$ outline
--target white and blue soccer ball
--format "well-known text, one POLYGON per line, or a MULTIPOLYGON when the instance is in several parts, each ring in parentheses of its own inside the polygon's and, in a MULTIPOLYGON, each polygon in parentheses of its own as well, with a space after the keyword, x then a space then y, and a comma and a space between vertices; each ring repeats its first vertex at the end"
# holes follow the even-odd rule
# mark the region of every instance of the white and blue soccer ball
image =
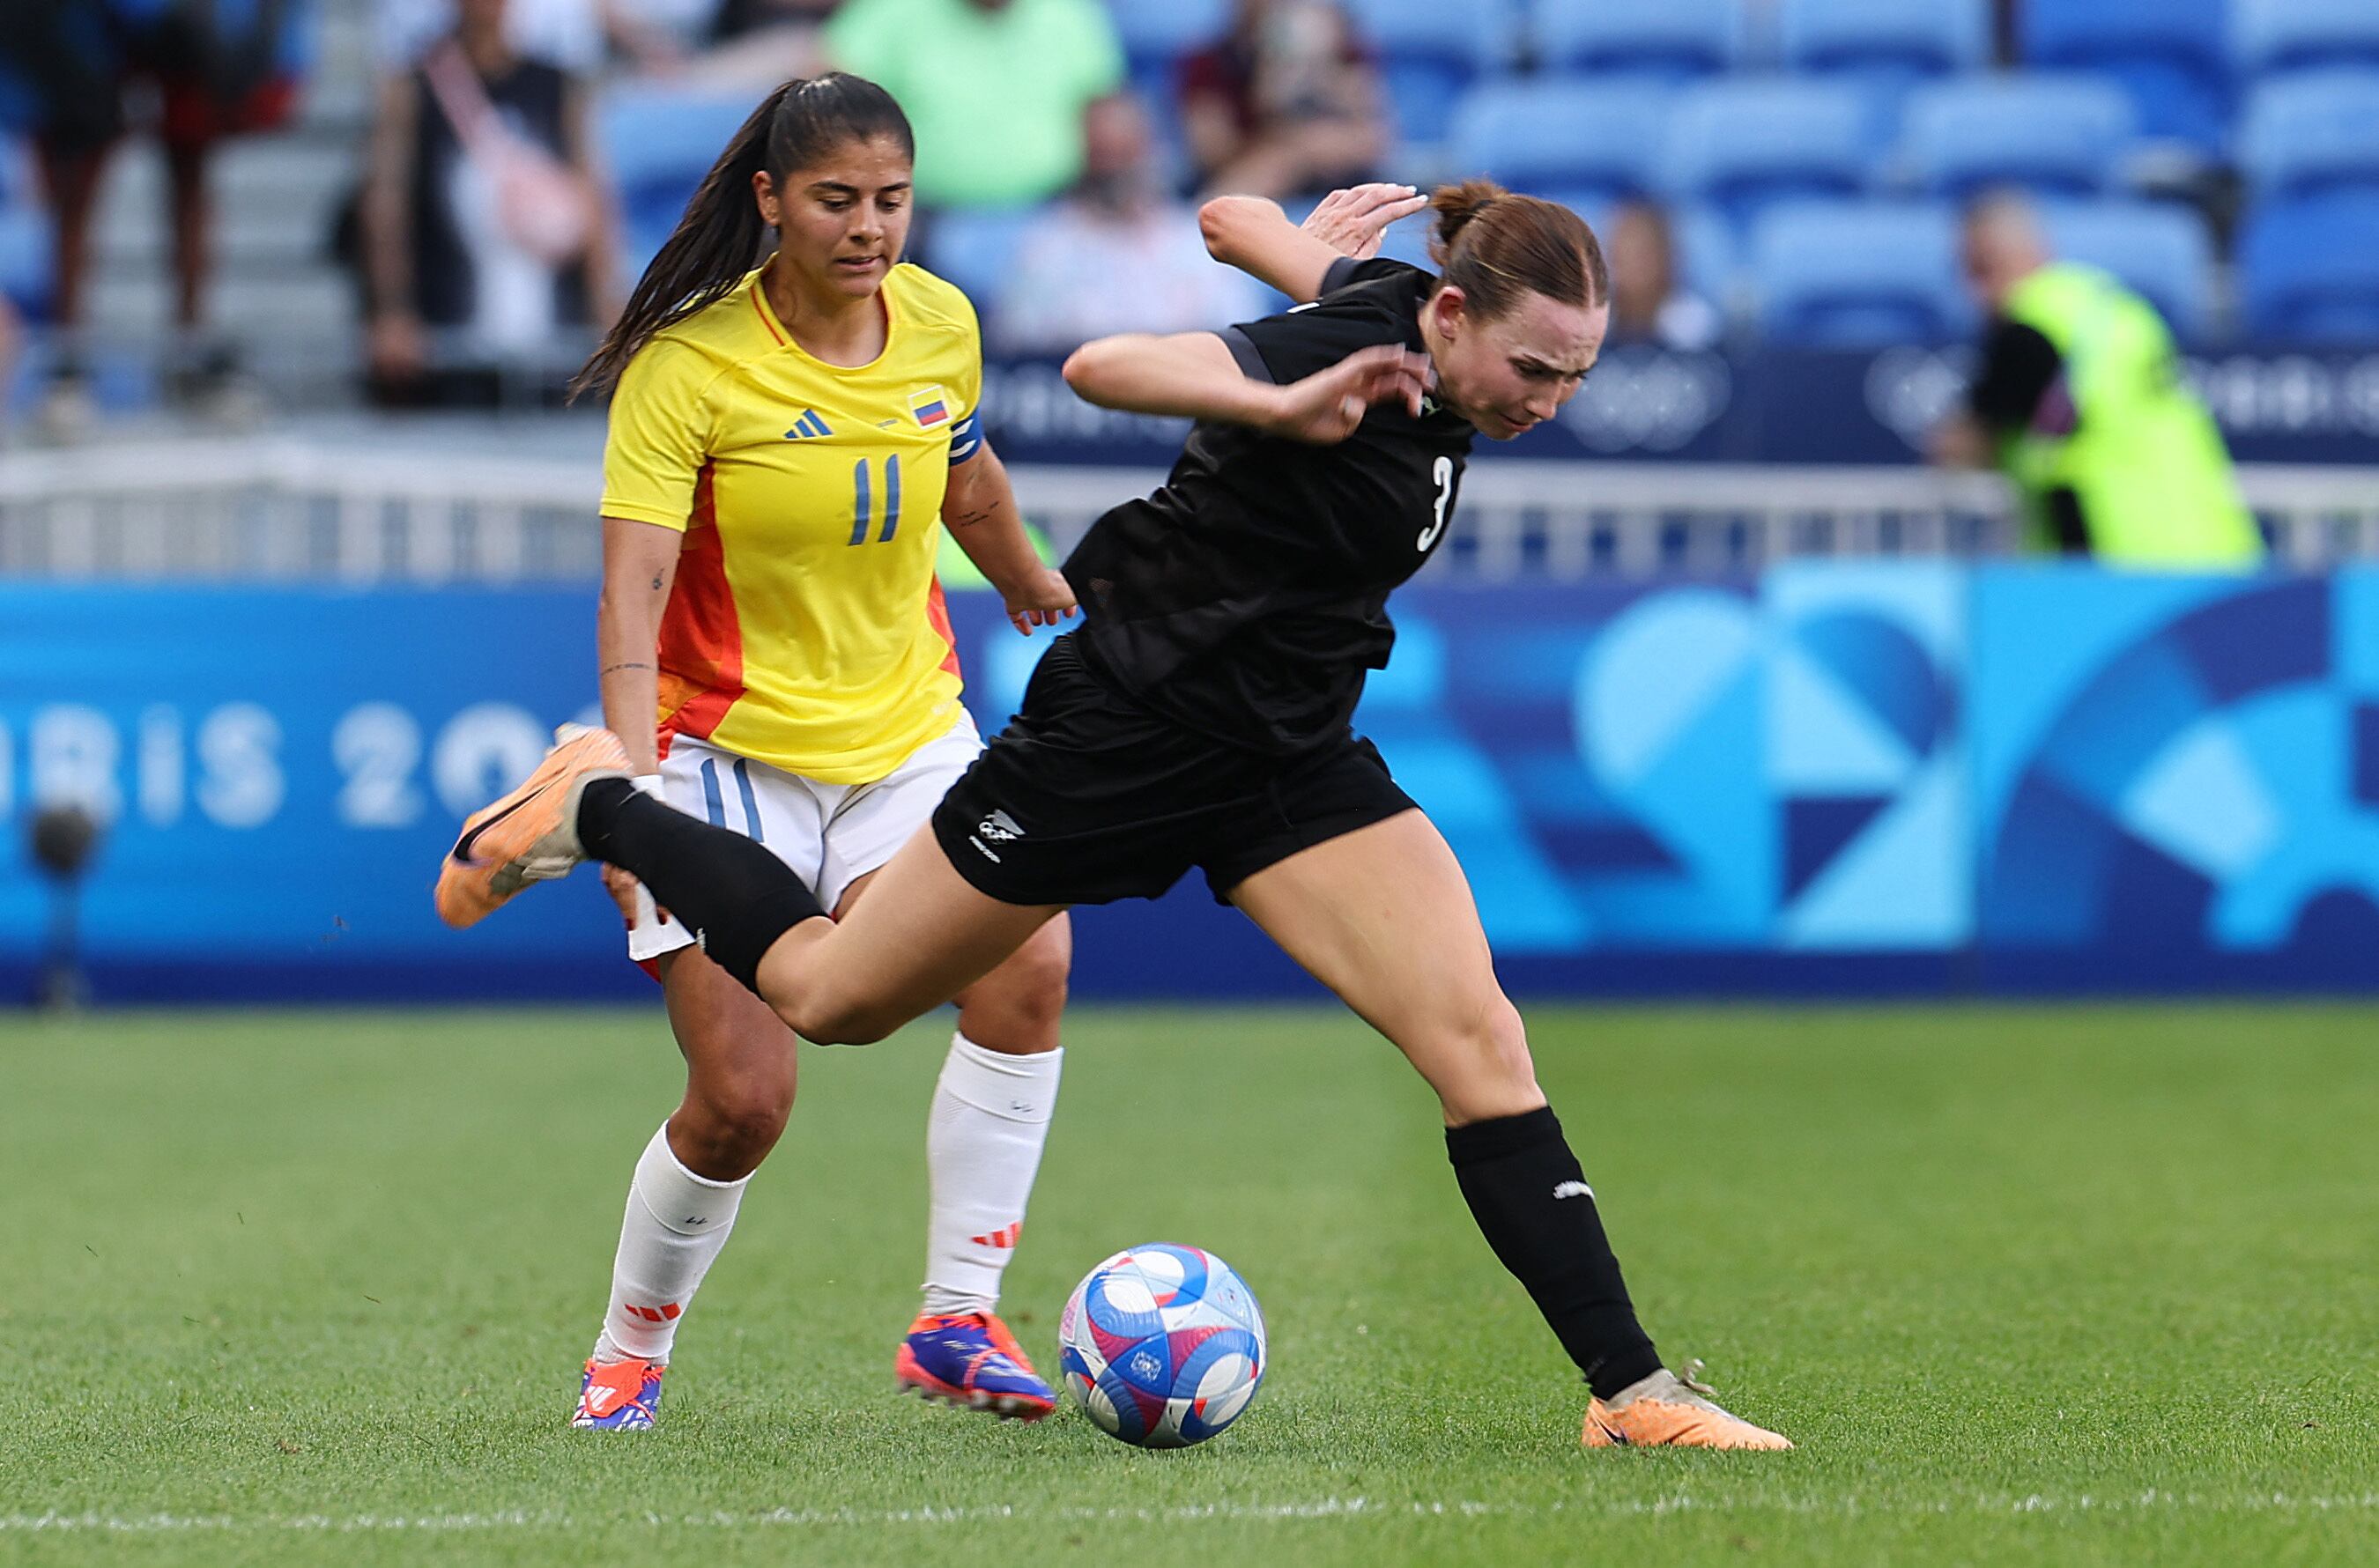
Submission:
POLYGON ((1218 1257, 1195 1247, 1156 1243, 1129 1248, 1102 1261, 1076 1286, 1060 1320, 1061 1366, 1067 1385, 1095 1425, 1121 1441, 1146 1448, 1177 1448, 1199 1443, 1221 1432, 1243 1413, 1260 1388, 1266 1359, 1265 1328, 1257 1300, 1238 1274, 1218 1257))

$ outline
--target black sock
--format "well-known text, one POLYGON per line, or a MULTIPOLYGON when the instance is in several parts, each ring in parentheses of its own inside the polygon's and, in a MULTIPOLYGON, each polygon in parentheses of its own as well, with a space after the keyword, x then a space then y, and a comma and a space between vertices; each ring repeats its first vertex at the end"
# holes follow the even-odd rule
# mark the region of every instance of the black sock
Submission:
POLYGON ((1653 1344, 1638 1323, 1591 1193, 1550 1106, 1516 1116, 1446 1129, 1446 1142, 1458 1183, 1485 1237, 1502 1262, 1526 1288, 1597 1396, 1607 1399, 1660 1367, 1653 1344))
POLYGON ((646 884, 658 904, 695 934, 707 956, 757 995, 756 972, 761 958, 779 935, 803 921, 827 913, 795 873, 765 847, 733 831, 700 821, 641 792, 626 778, 607 778, 590 783, 582 793, 576 827, 581 843, 592 856, 630 872, 646 884))

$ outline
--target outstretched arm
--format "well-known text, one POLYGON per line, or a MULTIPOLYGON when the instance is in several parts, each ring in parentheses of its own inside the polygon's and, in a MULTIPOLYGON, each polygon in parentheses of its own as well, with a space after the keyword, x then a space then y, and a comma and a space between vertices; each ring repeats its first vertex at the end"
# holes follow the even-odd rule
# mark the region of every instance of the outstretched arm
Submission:
POLYGON ((1076 350, 1064 366, 1065 380, 1084 400, 1106 408, 1247 426, 1274 436, 1326 445, 1347 438, 1372 404, 1401 399, 1418 418, 1425 384, 1428 358, 1390 344, 1362 348, 1325 369, 1283 386, 1247 376, 1220 335, 1199 332, 1163 336, 1129 334, 1096 340, 1076 350))
POLYGON ((1248 272, 1301 304, 1319 297, 1331 265, 1343 259, 1365 259, 1376 254, 1386 226, 1427 205, 1428 199, 1408 186, 1372 183, 1331 192, 1300 226, 1291 224, 1278 203, 1263 198, 1230 195, 1211 199, 1200 209, 1201 229, 1211 256, 1248 272))
POLYGON ((1032 542, 1004 465, 985 441, 973 454, 951 468, 941 516, 956 542, 1003 598, 1007 613, 1020 633, 1041 624, 1055 624, 1076 611, 1075 597, 1062 575, 1042 561, 1032 542))

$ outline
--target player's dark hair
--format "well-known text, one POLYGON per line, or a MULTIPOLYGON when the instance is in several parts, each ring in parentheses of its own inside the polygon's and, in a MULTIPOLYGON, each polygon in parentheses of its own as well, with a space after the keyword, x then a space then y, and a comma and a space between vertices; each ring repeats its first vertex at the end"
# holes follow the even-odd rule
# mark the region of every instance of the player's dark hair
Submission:
POLYGON ((788 81, 772 91, 739 128, 693 196, 674 231, 649 264, 619 317, 571 384, 571 394, 610 388, 634 357, 656 334, 724 296, 760 259, 768 235, 753 198, 753 176, 766 170, 778 182, 848 143, 889 138, 913 161, 914 139, 909 120, 890 92, 871 80, 839 71, 788 81))
POLYGON ((1459 286, 1469 309, 1485 320, 1500 318, 1515 308, 1525 292, 1537 292, 1561 303, 1590 307, 1606 303, 1611 290, 1608 269, 1600 243, 1588 225, 1567 207, 1536 198, 1510 193, 1490 180, 1475 178, 1436 188, 1429 202, 1437 228, 1430 249, 1440 269, 1439 286, 1459 286))

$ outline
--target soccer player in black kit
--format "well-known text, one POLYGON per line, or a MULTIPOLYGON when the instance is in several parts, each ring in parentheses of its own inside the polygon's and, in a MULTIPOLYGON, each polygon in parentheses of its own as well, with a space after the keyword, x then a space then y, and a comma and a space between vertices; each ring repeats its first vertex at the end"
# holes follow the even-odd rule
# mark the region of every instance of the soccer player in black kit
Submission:
POLYGON ((1368 669, 1385 665, 1394 635, 1384 603, 1443 541, 1474 434, 1506 440, 1558 411, 1594 363, 1607 322, 1608 275, 1595 237, 1567 209, 1472 180, 1432 196, 1439 274, 1371 256, 1385 222, 1422 202, 1390 187, 1335 196, 1302 232, 1268 205, 1229 199, 1204 212, 1210 247, 1307 304, 1216 333, 1113 337, 1084 345, 1066 365, 1068 381, 1091 403, 1197 421, 1165 487, 1102 516, 1064 567, 1087 620, 1042 658, 1017 715, 839 925, 772 851, 635 791, 616 738, 596 730, 563 742, 524 786, 471 819, 441 874, 440 910, 453 924, 475 922, 525 885, 593 858, 625 868, 701 937, 711 957, 814 1043, 872 1043, 967 987, 1064 907, 1161 894, 1191 868, 1397 1046, 1439 1094, 1456 1180, 1491 1248, 1531 1296, 1591 1387, 1585 1443, 1774 1449, 1789 1442, 1718 1407, 1696 1381, 1664 1369, 1634 1311, 1588 1186, 1535 1078, 1520 1016, 1500 989, 1470 890, 1447 845, 1349 723, 1368 669))

